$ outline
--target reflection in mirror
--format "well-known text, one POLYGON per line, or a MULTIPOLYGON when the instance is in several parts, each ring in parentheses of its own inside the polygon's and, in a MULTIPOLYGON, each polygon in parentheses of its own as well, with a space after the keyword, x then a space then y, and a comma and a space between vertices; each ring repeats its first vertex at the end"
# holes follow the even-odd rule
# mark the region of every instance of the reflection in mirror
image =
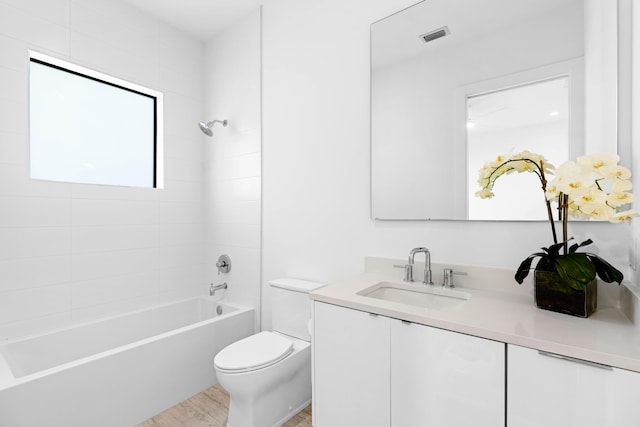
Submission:
POLYGON ((486 159, 486 153, 513 154, 527 150, 543 154, 552 165, 559 165, 569 159, 569 97, 568 93, 569 77, 564 76, 544 81, 531 83, 494 92, 468 96, 467 101, 467 182, 468 220, 508 220, 547 219, 547 212, 545 206, 537 197, 540 185, 539 179, 533 174, 513 174, 509 179, 496 181, 493 191, 498 197, 483 199, 476 197, 478 172, 486 162, 496 158, 486 159))
MULTIPOLYGON (((616 62, 601 60, 603 51, 616 50, 616 28, 602 25, 604 3, 610 6, 615 3, 590 0, 427 0, 373 24, 371 28, 371 163, 372 217, 377 219, 544 220, 537 212, 514 211, 511 196, 494 197, 510 206, 476 207, 487 200, 473 199, 479 167, 499 154, 528 150, 540 153, 556 164, 593 150, 584 135, 593 136, 603 129, 615 128, 615 96, 610 96, 611 79, 615 90, 616 62), (563 108, 558 103, 558 116, 548 116, 545 122, 534 123, 531 111, 515 116, 521 105, 550 109, 560 96, 564 99, 563 108), (564 127, 564 145, 559 147, 559 136, 547 133, 552 124, 564 127), (427 43, 422 36, 435 32, 439 37, 427 37, 427 43), (467 130, 467 118, 477 125, 467 130), (585 133, 586 126, 598 131, 585 133), (606 115, 610 123, 602 123, 606 115)), ((608 138, 608 147, 603 146, 604 139, 598 135, 597 151, 617 152, 615 138, 608 138)), ((513 186, 524 192, 522 185, 514 182, 513 186)))

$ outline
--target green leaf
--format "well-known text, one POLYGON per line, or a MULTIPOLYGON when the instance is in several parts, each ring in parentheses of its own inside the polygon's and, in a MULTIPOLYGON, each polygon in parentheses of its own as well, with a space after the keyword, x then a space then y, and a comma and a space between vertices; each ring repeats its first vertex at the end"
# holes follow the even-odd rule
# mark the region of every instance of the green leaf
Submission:
POLYGON ((549 246, 549 248, 541 248, 552 258, 559 256, 560 249, 564 247, 564 242, 560 242, 562 243, 557 243, 553 245, 549 246))
POLYGON ((606 261, 595 254, 589 253, 584 254, 588 257, 595 267, 597 272, 598 277, 605 282, 608 283, 616 282, 620 284, 624 277, 622 273, 606 261))
POLYGON ((527 277, 531 268, 532 261, 537 257, 541 257, 544 258, 548 255, 544 253, 534 253, 521 262, 520 266, 518 268, 514 277, 518 284, 522 284, 524 279, 527 277))
POLYGON ((574 253, 581 247, 587 246, 593 243, 594 242, 590 239, 588 239, 583 242, 579 244, 573 244, 569 249, 569 253, 574 253))
POLYGON ((557 257, 554 264, 558 273, 569 286, 577 290, 583 290, 589 282, 595 278, 596 274, 596 268, 589 258, 584 253, 574 253, 557 257))

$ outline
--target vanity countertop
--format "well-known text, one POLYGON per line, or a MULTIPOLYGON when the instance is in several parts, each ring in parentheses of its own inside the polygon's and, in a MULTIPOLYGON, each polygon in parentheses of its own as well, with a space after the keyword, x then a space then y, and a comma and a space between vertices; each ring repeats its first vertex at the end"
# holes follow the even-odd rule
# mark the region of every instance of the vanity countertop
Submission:
POLYGON ((457 285, 456 289, 471 293, 471 298, 460 305, 442 310, 430 309, 357 295, 359 291, 379 282, 403 283, 395 274, 365 273, 311 292, 311 300, 328 303, 430 326, 590 361, 633 371, 640 372, 640 329, 614 304, 607 304, 600 301, 597 311, 588 318, 579 318, 536 308, 533 300, 532 289, 520 288, 514 282, 500 286, 473 286, 457 285))

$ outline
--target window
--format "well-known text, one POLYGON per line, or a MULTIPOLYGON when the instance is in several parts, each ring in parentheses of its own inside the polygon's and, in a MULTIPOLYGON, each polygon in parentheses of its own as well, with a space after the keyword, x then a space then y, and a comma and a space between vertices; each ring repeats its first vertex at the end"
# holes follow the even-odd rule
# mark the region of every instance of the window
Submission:
POLYGON ((30 52, 30 174, 33 179, 67 182, 153 188, 162 186, 161 156, 162 152, 162 93, 91 70, 34 52, 30 52))

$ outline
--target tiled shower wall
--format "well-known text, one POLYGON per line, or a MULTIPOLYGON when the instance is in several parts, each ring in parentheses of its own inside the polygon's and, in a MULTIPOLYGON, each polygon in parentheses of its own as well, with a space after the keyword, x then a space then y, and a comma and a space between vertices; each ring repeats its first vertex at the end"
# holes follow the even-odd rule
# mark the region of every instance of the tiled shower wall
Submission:
MULTIPOLYGON (((197 128, 197 121, 204 117, 204 66, 203 45, 119 2, 106 0, 0 0, 0 339, 21 335, 137 308, 163 301, 204 293, 206 289, 204 251, 204 137, 197 128), (164 92, 165 134, 165 188, 157 190, 33 181, 29 178, 28 92, 28 48, 164 92)), ((118 126, 105 121, 102 126, 118 126)))
POLYGON ((217 35, 206 44, 205 55, 206 120, 227 119, 230 123, 226 129, 216 123, 213 129, 214 135, 205 142, 206 173, 205 195, 206 205, 206 250, 207 280, 216 284, 228 282, 227 298, 231 301, 254 307, 256 311, 255 322, 256 331, 260 328, 260 312, 261 188, 261 12, 257 9, 249 15, 217 35), (221 253, 231 256, 232 268, 228 274, 218 275, 215 264, 221 253))

